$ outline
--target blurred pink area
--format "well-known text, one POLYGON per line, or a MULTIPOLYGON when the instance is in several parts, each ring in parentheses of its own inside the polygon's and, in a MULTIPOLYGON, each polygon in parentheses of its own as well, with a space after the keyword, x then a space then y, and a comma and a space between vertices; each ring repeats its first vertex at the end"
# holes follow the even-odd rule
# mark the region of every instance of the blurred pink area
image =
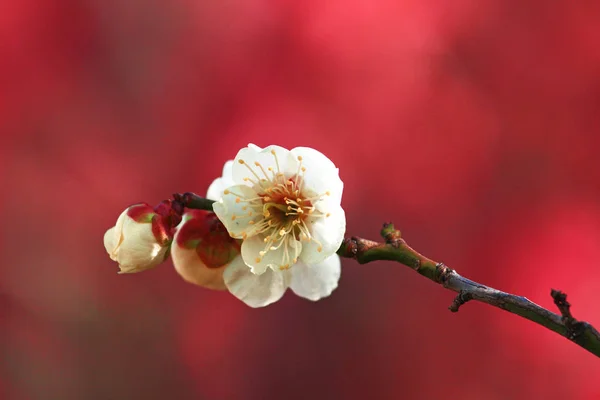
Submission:
POLYGON ((413 247, 473 279, 520 294, 551 309, 550 287, 567 291, 575 316, 600 326, 600 24, 600 4, 592 2, 503 1, 499 0, 421 1, 190 1, 25 0, 5 3, 0 18, 0 172, 4 190, 0 300, 0 397, 8 399, 336 399, 600 399, 599 359, 565 339, 530 322, 481 304, 469 303, 456 315, 446 310, 454 296, 398 264, 379 262, 364 266, 345 259, 340 287, 327 299, 314 304, 291 295, 264 309, 251 309, 228 294, 201 289, 181 281, 169 261, 155 270, 121 277, 102 246, 103 234, 127 205, 141 201, 156 203, 176 192, 193 191, 203 195, 226 161, 248 143, 316 147, 340 166, 349 234, 376 238, 382 222, 393 220, 413 247))

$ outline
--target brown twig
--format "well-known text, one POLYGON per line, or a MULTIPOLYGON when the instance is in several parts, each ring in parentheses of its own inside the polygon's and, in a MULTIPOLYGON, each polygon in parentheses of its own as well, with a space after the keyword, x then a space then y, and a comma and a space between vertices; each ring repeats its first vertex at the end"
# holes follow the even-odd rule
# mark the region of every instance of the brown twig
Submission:
POLYGON ((214 200, 207 199, 199 196, 191 192, 187 192, 182 194, 178 193, 173 194, 173 203, 178 205, 182 207, 193 209, 200 209, 210 211, 214 210, 212 206, 214 202, 214 200))
MULTIPOLYGON (((337 252, 341 257, 352 258, 362 264, 379 260, 388 260, 398 262, 412 269, 421 275, 446 288, 458 293, 449 308, 453 312, 457 312, 462 305, 471 300, 482 302, 507 311, 532 321, 563 336, 600 358, 600 333, 589 323, 576 320, 570 312, 570 305, 566 299, 566 294, 555 290, 551 290, 551 295, 561 315, 552 312, 538 305, 523 297, 503 292, 493 288, 470 280, 462 276, 442 263, 436 262, 420 254, 411 248, 401 236, 400 231, 395 229, 393 224, 385 223, 381 232, 384 242, 377 242, 353 236, 345 239, 337 252)), ((183 194, 174 194, 174 201, 179 202, 183 207, 208 210, 212 211, 212 201, 188 192, 183 194)))
POLYGON ((562 320, 565 325, 567 329, 567 336, 570 340, 574 340, 581 336, 581 335, 585 333, 586 329, 593 328, 585 322, 581 322, 575 319, 572 315, 570 309, 570 304, 567 300, 567 295, 560 291, 553 289, 551 291, 551 295, 562 316, 562 320))
POLYGON ((454 299, 452 303, 449 307, 450 312, 458 312, 460 307, 461 306, 467 302, 473 299, 472 293, 461 290, 457 296, 454 299))
POLYGON ((567 338, 600 358, 600 334, 593 326, 586 322, 575 320, 570 311, 570 305, 566 300, 566 296, 563 292, 553 290, 551 294, 562 315, 551 312, 523 297, 503 292, 488 286, 469 280, 443 264, 434 261, 423 256, 414 250, 402 239, 399 231, 394 228, 393 223, 384 224, 381 234, 385 241, 381 243, 356 237, 345 239, 337 253, 342 257, 352 258, 363 264, 378 260, 387 260, 396 261, 409 267, 420 274, 450 290, 458 293, 449 308, 453 312, 457 312, 462 305, 471 300, 479 301, 507 311, 530 320, 555 332, 567 338))

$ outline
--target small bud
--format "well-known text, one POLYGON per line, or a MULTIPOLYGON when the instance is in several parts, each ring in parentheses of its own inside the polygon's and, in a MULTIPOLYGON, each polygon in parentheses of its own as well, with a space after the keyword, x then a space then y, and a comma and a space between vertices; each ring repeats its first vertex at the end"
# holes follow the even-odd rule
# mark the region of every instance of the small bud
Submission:
POLYGON ((168 253, 170 239, 169 228, 165 226, 163 218, 155 212, 153 208, 147 204, 142 203, 131 206, 121 213, 114 227, 110 228, 104 235, 104 245, 111 259, 119 264, 120 273, 133 273, 152 268, 164 261, 168 253))
POLYGON ((238 241, 230 236, 225 228, 214 213, 202 210, 188 210, 183 217, 182 223, 177 227, 171 252, 172 259, 176 270, 185 281, 211 289, 222 290, 226 289, 223 279, 223 271, 240 253, 240 245, 238 241))

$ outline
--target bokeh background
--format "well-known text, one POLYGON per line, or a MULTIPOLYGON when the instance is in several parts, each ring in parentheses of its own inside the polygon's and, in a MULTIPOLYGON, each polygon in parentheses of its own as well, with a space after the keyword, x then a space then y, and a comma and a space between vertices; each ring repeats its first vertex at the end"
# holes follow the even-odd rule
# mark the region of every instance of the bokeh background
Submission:
POLYGON ((176 192, 192 191, 202 194, 228 160, 246 143, 313 146, 327 155, 341 168, 349 234, 376 238, 382 222, 393 220, 413 247, 469 277, 553 308, 550 287, 568 292, 575 316, 600 326, 600 2, 475 0, 331 1, 220 0, 212 1, 23 0, 3 3, 0 18, 0 101, 2 209, 0 292, 0 398, 5 399, 543 399, 600 399, 600 360, 556 334, 502 311, 471 302, 455 315, 446 310, 454 296, 399 264, 380 262, 364 266, 344 259, 341 284, 331 297, 314 304, 288 293, 280 302, 264 309, 250 309, 227 293, 206 291, 181 281, 170 262, 142 274, 119 276, 102 245, 103 234, 127 205, 140 201, 156 203, 176 192))

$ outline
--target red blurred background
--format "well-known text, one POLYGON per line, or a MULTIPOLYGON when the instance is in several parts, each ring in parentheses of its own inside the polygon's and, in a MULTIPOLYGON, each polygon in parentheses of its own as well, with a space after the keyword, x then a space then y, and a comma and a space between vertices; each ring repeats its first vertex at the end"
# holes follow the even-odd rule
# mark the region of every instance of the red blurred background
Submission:
POLYGON ((253 310, 226 293, 206 291, 181 281, 169 262, 143 274, 120 276, 103 248, 102 237, 125 206, 138 201, 157 203, 174 192, 193 191, 203 195, 226 161, 248 143, 316 147, 340 166, 349 234, 376 238, 382 222, 393 220, 413 247, 471 278, 553 308, 549 293, 551 286, 568 292, 575 316, 599 326, 600 278, 600 3, 490 0, 429 1, 191 1, 24 0, 4 3, 0 15, 0 105, 2 197, 2 257, 0 287, 0 398, 5 399, 363 399, 600 399, 600 360, 550 331, 515 316, 481 304, 470 303, 454 315, 447 310, 453 295, 398 264, 379 262, 364 266, 345 259, 340 287, 327 299, 314 304, 289 294, 274 306, 253 310))

